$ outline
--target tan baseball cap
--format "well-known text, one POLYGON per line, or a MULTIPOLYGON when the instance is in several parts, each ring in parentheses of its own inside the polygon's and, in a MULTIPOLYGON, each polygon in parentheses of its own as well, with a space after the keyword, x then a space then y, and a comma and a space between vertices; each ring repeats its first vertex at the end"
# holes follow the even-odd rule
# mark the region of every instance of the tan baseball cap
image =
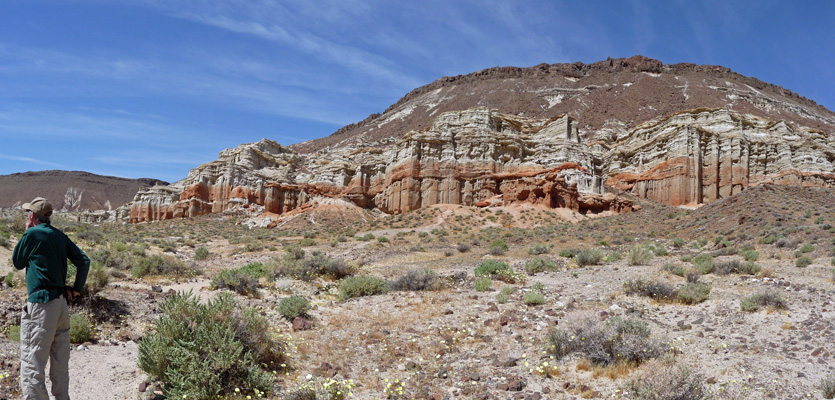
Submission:
POLYGON ((53 212, 53 206, 49 201, 41 197, 37 197, 30 202, 23 204, 22 209, 32 211, 36 215, 42 217, 46 217, 50 216, 53 212))

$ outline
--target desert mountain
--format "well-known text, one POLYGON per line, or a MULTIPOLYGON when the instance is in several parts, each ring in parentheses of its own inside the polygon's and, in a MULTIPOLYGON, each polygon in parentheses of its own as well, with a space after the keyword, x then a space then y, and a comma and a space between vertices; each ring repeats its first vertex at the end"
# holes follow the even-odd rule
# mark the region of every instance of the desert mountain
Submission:
POLYGON ((103 210, 109 210, 114 209, 130 201, 141 188, 159 184, 167 186, 167 182, 149 178, 133 179, 97 175, 85 172, 75 171, 46 170, 42 171, 18 173, 7 175, 0 175, 0 207, 9 207, 18 206, 38 196, 45 197, 51 201, 56 210, 66 211, 103 210))
POLYGON ((638 56, 589 64, 545 64, 530 68, 495 68, 464 76, 445 78, 411 92, 383 113, 347 126, 328 137, 287 147, 267 139, 221 152, 217 160, 192 169, 187 178, 173 184, 139 191, 130 207, 131 222, 185 217, 245 208, 270 219, 335 202, 347 206, 398 213, 438 204, 486 205, 524 203, 550 208, 567 208, 580 213, 618 213, 634 209, 631 202, 615 195, 624 192, 671 205, 697 205, 733 195, 751 186, 767 183, 815 187, 835 187, 835 113, 780 87, 740 75, 722 67, 687 64, 665 65, 658 61, 638 56))

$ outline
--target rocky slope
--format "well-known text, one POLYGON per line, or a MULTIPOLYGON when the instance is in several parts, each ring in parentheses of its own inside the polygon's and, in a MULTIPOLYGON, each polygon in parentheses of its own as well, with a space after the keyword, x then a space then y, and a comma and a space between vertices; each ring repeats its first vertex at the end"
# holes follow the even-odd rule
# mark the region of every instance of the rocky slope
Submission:
POLYGON ((140 188, 158 184, 167 185, 167 182, 149 178, 133 179, 97 175, 85 172, 75 171, 46 170, 42 171, 18 173, 7 175, 0 175, 0 207, 9 207, 18 206, 38 196, 45 197, 51 201, 57 211, 112 210, 130 201, 140 188))
POLYGON ((590 64, 562 64, 524 69, 506 68, 441 80, 412 92, 383 114, 346 127, 329 137, 288 147, 267 139, 221 152, 218 160, 193 169, 187 178, 172 185, 139 191, 129 208, 131 222, 187 217, 244 208, 270 217, 315 206, 326 199, 339 199, 363 208, 398 213, 438 204, 478 205, 528 203, 547 208, 566 208, 582 213, 619 213, 633 209, 631 203, 605 191, 629 191, 641 197, 672 205, 696 205, 731 196, 748 187, 764 183, 825 187, 835 186, 835 114, 791 92, 721 68, 680 64, 669 66, 641 57, 590 64))

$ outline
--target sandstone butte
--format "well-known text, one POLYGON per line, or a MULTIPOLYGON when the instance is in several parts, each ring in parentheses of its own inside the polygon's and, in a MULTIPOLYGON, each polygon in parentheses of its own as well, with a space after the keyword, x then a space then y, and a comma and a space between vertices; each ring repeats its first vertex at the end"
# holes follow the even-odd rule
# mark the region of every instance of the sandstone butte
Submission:
POLYGON ((268 139, 222 151, 218 159, 191 170, 185 179, 166 186, 156 186, 140 190, 128 206, 130 223, 179 218, 244 208, 259 213, 280 215, 304 209, 329 199, 342 199, 346 204, 391 213, 400 213, 437 204, 458 204, 472 206, 526 204, 550 208, 566 208, 585 214, 620 213, 633 210, 636 206, 616 193, 629 192, 646 199, 673 205, 697 205, 733 195, 750 186, 767 183, 819 187, 835 187, 835 139, 823 131, 737 112, 724 108, 706 108, 682 111, 641 123, 630 129, 619 127, 585 142, 578 133, 579 121, 566 114, 542 119, 505 114, 485 107, 440 113, 428 127, 408 132, 398 140, 390 138, 364 143, 360 140, 301 154, 268 139))

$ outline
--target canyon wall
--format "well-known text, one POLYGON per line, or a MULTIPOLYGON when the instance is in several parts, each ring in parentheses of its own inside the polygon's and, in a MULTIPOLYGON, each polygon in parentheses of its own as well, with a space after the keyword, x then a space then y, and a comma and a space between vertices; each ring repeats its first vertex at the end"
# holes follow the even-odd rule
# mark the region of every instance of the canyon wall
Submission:
POLYGON ((769 121, 759 118, 739 115, 724 109, 701 109, 682 112, 640 125, 619 137, 604 158, 608 175, 607 184, 617 189, 630 191, 640 197, 672 205, 695 205, 731 196, 750 186, 763 183, 823 187, 835 187, 835 142, 832 135, 814 129, 794 128, 783 121, 769 121))
POLYGON ((483 108, 441 113, 428 128, 407 133, 400 141, 392 139, 300 154, 267 139, 220 152, 219 159, 191 170, 187 178, 168 186, 157 186, 140 191, 130 205, 130 222, 182 218, 245 208, 278 215, 307 206, 327 197, 345 199, 360 207, 396 214, 437 204, 457 204, 471 206, 526 204, 549 208, 568 208, 581 213, 624 212, 633 210, 632 202, 605 191, 603 186, 669 205, 695 205, 727 197, 753 185, 764 183, 807 186, 835 187, 835 146, 833 136, 818 130, 793 126, 783 121, 772 121, 723 109, 700 109, 685 111, 649 121, 628 130, 623 124, 606 124, 596 142, 584 143, 578 133, 578 121, 566 115, 545 119, 524 118, 483 108))

